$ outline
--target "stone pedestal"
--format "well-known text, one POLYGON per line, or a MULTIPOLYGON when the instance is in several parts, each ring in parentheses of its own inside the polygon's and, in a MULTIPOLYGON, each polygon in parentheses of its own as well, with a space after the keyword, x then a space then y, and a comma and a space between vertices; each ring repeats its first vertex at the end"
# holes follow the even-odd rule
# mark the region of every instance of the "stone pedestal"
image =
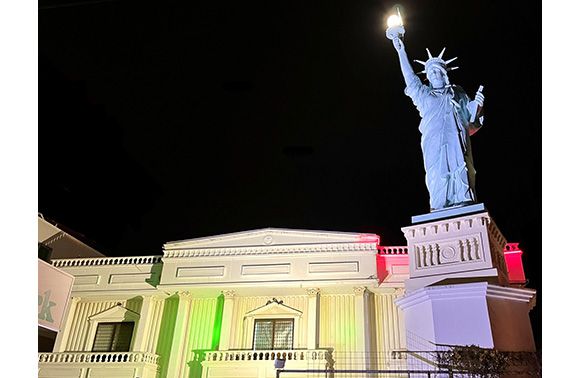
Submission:
MULTIPOLYGON (((402 228, 408 243, 409 257, 409 278, 405 283, 407 293, 437 283, 441 284, 480 281, 503 285, 508 285, 508 277, 503 252, 506 241, 494 222, 486 211, 466 215, 457 209, 453 209, 454 213, 451 218, 438 218, 434 215, 430 216, 430 221, 402 228)), ((438 217, 444 217, 446 212, 440 212, 438 217)))
POLYGON ((486 348, 493 348, 503 351, 535 351, 535 347, 531 325, 529 318, 529 312, 535 304, 535 290, 504 287, 483 282, 472 283, 426 287, 407 294, 395 302, 404 314, 407 332, 407 349, 412 350, 436 350, 438 345, 476 345, 486 348))
POLYGON ((408 242, 409 260, 409 279, 405 281, 406 295, 395 302, 404 314, 407 337, 407 348, 412 351, 422 351, 444 349, 451 345, 473 345, 505 351, 535 351, 529 312, 535 303, 535 290, 505 287, 509 284, 503 250, 507 242, 482 204, 440 211, 413 218, 414 224, 402 229, 408 242))

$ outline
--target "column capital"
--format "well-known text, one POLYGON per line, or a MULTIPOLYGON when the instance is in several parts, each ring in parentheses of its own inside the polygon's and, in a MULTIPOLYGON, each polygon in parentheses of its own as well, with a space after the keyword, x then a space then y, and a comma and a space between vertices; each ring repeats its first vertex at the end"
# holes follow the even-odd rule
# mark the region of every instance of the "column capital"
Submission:
POLYGON ((190 292, 188 291, 180 291, 176 292, 176 294, 179 298, 179 300, 188 300, 192 299, 192 296, 190 292))
POLYGON ((236 295, 235 290, 223 290, 222 292, 224 296, 224 298, 232 298, 236 295))
POLYGON ((71 302, 72 304, 76 304, 81 301, 81 297, 71 297, 71 302))
POLYGON ((320 289, 318 288, 307 288, 306 291, 308 296, 315 296, 319 294, 320 293, 320 289))
POLYGON ((399 297, 403 296, 405 294, 405 290, 406 289, 398 287, 400 288, 395 288, 394 292, 394 296, 398 298, 399 297))
POLYGON ((361 295, 365 294, 365 293, 367 289, 365 286, 360 286, 358 287, 354 287, 353 290, 355 295, 361 295))

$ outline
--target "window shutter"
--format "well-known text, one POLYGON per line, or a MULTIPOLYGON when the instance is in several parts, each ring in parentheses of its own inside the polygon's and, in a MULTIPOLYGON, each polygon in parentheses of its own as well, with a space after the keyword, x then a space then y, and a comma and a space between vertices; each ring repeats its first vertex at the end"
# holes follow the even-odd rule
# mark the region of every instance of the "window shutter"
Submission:
POLYGON ((134 326, 134 322, 122 322, 120 323, 99 323, 97 329, 92 350, 95 352, 120 352, 129 351, 134 326))
POLYGON ((132 336, 133 332, 134 322, 124 322, 117 325, 117 331, 113 340, 111 351, 122 352, 129 351, 132 336))

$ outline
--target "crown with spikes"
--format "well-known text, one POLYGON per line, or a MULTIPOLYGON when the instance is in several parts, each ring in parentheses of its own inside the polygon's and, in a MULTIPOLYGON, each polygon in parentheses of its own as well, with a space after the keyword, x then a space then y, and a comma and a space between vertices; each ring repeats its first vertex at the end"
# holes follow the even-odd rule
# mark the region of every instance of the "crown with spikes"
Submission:
POLYGON ((428 54, 429 59, 425 62, 420 60, 415 59, 414 61, 423 65, 425 69, 418 73, 426 73, 430 67, 435 64, 441 67, 447 72, 460 68, 458 67, 453 67, 447 68, 447 64, 457 59, 457 56, 451 59, 446 61, 442 58, 446 48, 444 47, 440 54, 436 57, 433 57, 428 48, 426 49, 428 54))

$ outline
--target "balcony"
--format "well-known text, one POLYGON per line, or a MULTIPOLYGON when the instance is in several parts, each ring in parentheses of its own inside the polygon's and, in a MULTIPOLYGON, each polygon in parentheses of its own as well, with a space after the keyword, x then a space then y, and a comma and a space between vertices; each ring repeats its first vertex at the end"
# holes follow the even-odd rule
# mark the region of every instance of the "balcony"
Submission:
MULTIPOLYGON (((274 378, 276 375, 274 364, 275 359, 281 359, 285 360, 285 369, 331 369, 334 364, 331 351, 324 349, 317 349, 315 350, 242 350, 210 351, 206 352, 202 363, 203 371, 202 378, 274 378)), ((317 377, 317 375, 310 373, 307 377, 317 377)), ((301 378, 301 375, 293 374, 297 378, 301 378)), ((320 377, 326 376, 321 373, 320 377)))
POLYGON ((95 378, 99 377, 138 378, 156 378, 158 369, 158 362, 159 356, 151 353, 135 352, 110 352, 102 353, 80 352, 65 352, 61 353, 39 353, 38 358, 39 378, 57 377, 62 378, 85 376, 89 376, 95 378))

